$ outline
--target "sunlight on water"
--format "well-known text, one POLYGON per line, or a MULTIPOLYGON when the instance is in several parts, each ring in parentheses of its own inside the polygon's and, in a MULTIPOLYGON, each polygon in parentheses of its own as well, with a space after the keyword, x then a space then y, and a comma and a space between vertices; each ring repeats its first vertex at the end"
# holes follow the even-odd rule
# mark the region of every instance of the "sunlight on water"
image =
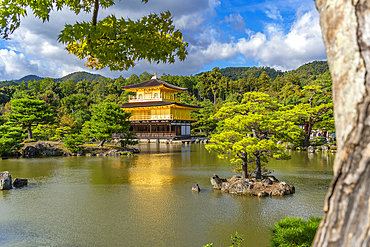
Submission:
POLYGON ((187 145, 141 144, 142 153, 131 157, 69 157, 34 159, 18 159, 0 160, 0 171, 9 171, 13 177, 29 178, 30 185, 26 188, 0 192, 0 246, 191 246, 202 246, 212 241, 217 246, 230 246, 230 235, 238 231, 246 239, 242 246, 268 246, 268 229, 275 221, 288 216, 321 216, 324 198, 332 177, 333 155, 298 153, 292 153, 292 159, 287 161, 271 161, 267 166, 279 180, 294 184, 296 188, 296 194, 284 197, 264 198, 237 196, 211 190, 210 177, 215 173, 222 177, 231 177, 233 174, 227 161, 219 160, 215 154, 209 152, 200 144, 187 145), (190 189, 197 182, 202 189, 201 193, 193 193, 190 189))

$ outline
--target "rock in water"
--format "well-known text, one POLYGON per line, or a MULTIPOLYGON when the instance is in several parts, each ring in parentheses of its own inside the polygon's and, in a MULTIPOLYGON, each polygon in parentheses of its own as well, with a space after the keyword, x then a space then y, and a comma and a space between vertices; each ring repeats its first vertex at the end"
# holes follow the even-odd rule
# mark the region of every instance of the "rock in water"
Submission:
POLYGON ((200 192, 200 188, 198 184, 195 184, 192 188, 191 190, 196 192, 200 192))
POLYGON ((20 187, 27 186, 28 182, 28 180, 27 179, 15 178, 13 181, 13 187, 18 187, 16 188, 20 187))
POLYGON ((8 173, 10 172, 4 171, 6 172, 1 172, 0 175, 0 189, 3 190, 8 190, 12 188, 12 179, 10 174, 8 173))
POLYGON ((227 179, 223 179, 218 177, 218 175, 214 174, 211 179, 211 183, 214 189, 218 189, 220 190, 222 186, 223 181, 224 182, 227 182, 227 179))

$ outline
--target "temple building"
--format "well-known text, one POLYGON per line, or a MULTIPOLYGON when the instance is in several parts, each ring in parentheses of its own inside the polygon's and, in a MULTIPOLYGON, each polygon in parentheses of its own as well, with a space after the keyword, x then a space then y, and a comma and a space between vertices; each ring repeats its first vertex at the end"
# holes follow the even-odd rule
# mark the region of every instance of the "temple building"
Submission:
POLYGON ((175 97, 175 92, 184 92, 188 89, 176 86, 160 80, 155 75, 150 80, 133 85, 126 86, 122 86, 123 89, 128 91, 135 92, 136 96, 130 96, 129 103, 122 104, 122 110, 133 113, 130 118, 131 123, 131 130, 134 130, 139 139, 148 139, 152 138, 157 139, 177 139, 191 137, 191 122, 197 121, 190 114, 192 110, 197 110, 203 107, 182 104, 179 97, 175 97))

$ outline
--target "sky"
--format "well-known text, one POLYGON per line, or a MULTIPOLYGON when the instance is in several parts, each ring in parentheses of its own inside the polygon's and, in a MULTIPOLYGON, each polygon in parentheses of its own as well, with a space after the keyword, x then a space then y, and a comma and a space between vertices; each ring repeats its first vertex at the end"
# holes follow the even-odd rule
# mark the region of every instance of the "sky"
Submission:
POLYGON ((319 15, 313 0, 276 0, 272 1, 244 0, 150 0, 146 5, 139 0, 121 0, 108 9, 100 9, 98 18, 101 19, 113 13, 118 17, 136 19, 151 13, 158 13, 169 10, 172 14, 175 26, 183 33, 184 40, 188 42, 188 55, 185 61, 176 60, 175 64, 149 63, 144 60, 138 61, 135 67, 126 71, 92 70, 84 66, 85 61, 79 59, 65 50, 63 44, 57 42, 57 36, 66 24, 73 24, 77 21, 90 20, 93 15, 83 13, 77 16, 71 10, 52 11, 49 22, 43 23, 41 19, 34 18, 29 10, 27 17, 21 19, 21 26, 10 36, 10 40, 0 40, 0 81, 7 80, 19 79, 27 75, 37 75, 41 77, 59 78, 74 72, 83 71, 99 74, 107 77, 114 78, 121 76, 127 78, 134 74, 140 75, 142 72, 177 75, 194 75, 205 71, 209 71, 213 68, 266 66, 284 71, 295 69, 307 62, 327 60, 319 22, 319 15))

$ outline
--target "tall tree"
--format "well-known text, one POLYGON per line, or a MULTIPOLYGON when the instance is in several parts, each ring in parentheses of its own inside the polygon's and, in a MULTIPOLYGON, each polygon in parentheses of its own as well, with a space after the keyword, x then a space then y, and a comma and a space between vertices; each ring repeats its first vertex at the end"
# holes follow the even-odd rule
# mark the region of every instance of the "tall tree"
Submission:
POLYGON ((369 149, 370 137, 369 113, 370 95, 370 40, 368 36, 370 32, 370 3, 366 1, 358 1, 344 0, 338 1, 316 0, 316 6, 319 11, 323 37, 325 43, 329 66, 333 82, 333 91, 334 111, 337 142, 337 152, 334 164, 334 176, 325 200, 324 210, 325 214, 314 239, 312 247, 340 247, 345 246, 356 247, 369 246, 370 240, 369 230, 370 226, 370 192, 368 188, 370 179, 370 153, 369 149))
MULTIPOLYGON (((128 69, 135 66, 136 61, 145 59, 151 62, 155 62, 174 63, 177 56, 181 61, 187 56, 186 47, 189 45, 183 41, 182 33, 174 27, 171 13, 168 11, 157 14, 150 14, 136 21, 130 19, 118 18, 112 14, 104 18, 98 18, 98 13, 101 8, 105 9, 115 4, 115 1, 95 0, 76 1, 58 0, 53 0, 45 2, 41 2, 17 0, 7 0, 5 1, 0 1, 0 34, 4 39, 8 39, 10 35, 20 26, 20 22, 23 17, 27 15, 27 11, 32 11, 34 16, 45 21, 49 21, 51 10, 71 10, 77 15, 82 12, 92 13, 92 18, 90 22, 76 22, 74 25, 66 24, 64 28, 59 35, 58 40, 66 45, 66 49, 80 59, 87 59, 86 65, 90 68, 102 69, 107 67, 111 70, 119 70, 128 69)), ((149 0, 142 0, 144 4, 149 0)))
POLYGON ((128 120, 131 114, 121 110, 120 106, 114 103, 110 102, 105 102, 98 105, 93 105, 93 111, 91 121, 86 124, 83 132, 86 133, 92 137, 100 140, 99 146, 103 146, 106 140, 112 139, 112 133, 125 133, 129 130, 129 126, 130 122, 128 120))
POLYGON ((16 151, 24 145, 20 144, 23 140, 22 128, 9 125, 10 124, 2 124, 4 125, 0 125, 0 157, 4 156, 5 154, 9 152, 16 151))
POLYGON ((282 118, 283 114, 279 110, 280 106, 270 98, 267 94, 254 92, 244 94, 242 104, 227 103, 212 117, 219 120, 217 133, 211 136, 211 144, 206 146, 207 150, 212 150, 218 152, 220 158, 227 158, 227 154, 232 154, 232 163, 242 162, 242 178, 248 177, 248 163, 256 163, 256 179, 261 179, 261 162, 268 162, 267 158, 282 159, 288 159, 290 156, 283 151, 286 149, 285 145, 276 143, 281 140, 291 140, 300 135, 301 130, 294 123, 282 118))
POLYGON ((309 146, 310 136, 314 127, 320 125, 321 128, 325 128, 327 130, 333 130, 334 120, 331 115, 333 107, 332 98, 330 93, 328 94, 322 86, 317 83, 303 87, 302 93, 304 96, 302 100, 303 102, 294 106, 290 112, 295 115, 297 124, 303 126, 305 134, 304 146, 309 146))
POLYGON ((46 124, 54 121, 54 117, 55 113, 51 111, 50 107, 46 103, 45 101, 37 99, 25 98, 19 99, 12 99, 10 102, 11 107, 10 112, 6 114, 6 118, 11 122, 13 122, 27 129, 28 139, 33 139, 32 132, 32 128, 40 124, 46 124))
POLYGON ((213 103, 216 104, 216 100, 218 95, 220 94, 222 89, 224 88, 221 79, 222 76, 220 72, 218 67, 214 67, 210 72, 203 73, 199 78, 202 82, 203 86, 202 91, 203 89, 203 94, 210 92, 212 92, 213 96, 213 103))

